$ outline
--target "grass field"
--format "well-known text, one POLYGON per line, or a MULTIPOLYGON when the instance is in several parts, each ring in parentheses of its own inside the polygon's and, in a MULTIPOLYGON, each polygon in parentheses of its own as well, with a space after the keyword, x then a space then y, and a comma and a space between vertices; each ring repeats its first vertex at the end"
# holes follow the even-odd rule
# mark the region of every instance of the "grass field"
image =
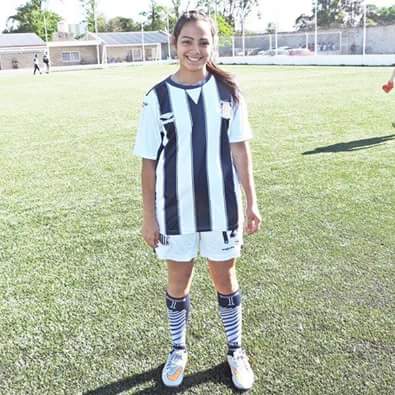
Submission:
MULTIPOLYGON (((59 73, 41 76, 0 74, 0 394, 174 394, 234 394, 225 361, 225 340, 217 309, 216 297, 204 261, 198 259, 192 292, 192 319, 188 334, 190 360, 184 384, 178 391, 166 391, 160 382, 160 371, 169 348, 165 303, 166 270, 140 238, 141 210, 139 160, 131 155, 138 115, 145 90, 175 69, 170 65, 59 73)), ((390 76, 390 68, 270 67, 227 67, 237 75, 247 100, 255 136, 252 144, 257 191, 264 224, 260 233, 246 239, 244 254, 237 269, 244 297, 244 342, 257 378, 252 394, 392 394, 395 386, 394 283, 395 238, 394 223, 395 127, 395 95, 382 93, 380 87, 390 76)))

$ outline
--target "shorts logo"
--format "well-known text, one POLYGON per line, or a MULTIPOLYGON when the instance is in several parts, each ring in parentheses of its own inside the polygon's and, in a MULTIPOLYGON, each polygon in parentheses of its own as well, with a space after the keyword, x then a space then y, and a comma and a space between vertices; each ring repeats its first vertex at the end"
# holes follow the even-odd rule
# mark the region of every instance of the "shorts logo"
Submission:
POLYGON ((164 234, 159 234, 159 242, 163 245, 169 245, 169 240, 168 236, 162 235, 164 234))

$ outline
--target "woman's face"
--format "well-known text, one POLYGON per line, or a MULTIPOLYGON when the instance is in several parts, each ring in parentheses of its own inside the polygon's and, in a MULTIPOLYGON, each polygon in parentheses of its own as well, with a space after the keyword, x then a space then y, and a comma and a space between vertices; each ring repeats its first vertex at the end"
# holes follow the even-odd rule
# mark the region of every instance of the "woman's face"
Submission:
POLYGON ((199 19, 199 21, 192 21, 185 24, 181 30, 176 43, 176 50, 180 65, 180 69, 190 72, 202 71, 204 69, 207 62, 211 57, 213 50, 213 40, 210 23, 199 19))

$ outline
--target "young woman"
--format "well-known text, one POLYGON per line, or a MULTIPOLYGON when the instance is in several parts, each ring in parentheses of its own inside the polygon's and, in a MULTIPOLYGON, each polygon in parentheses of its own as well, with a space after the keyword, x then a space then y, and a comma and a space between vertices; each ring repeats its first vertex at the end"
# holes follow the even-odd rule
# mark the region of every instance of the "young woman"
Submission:
POLYGON ((251 155, 248 144, 251 134, 244 101, 232 76, 213 64, 214 47, 217 37, 214 21, 200 11, 190 11, 183 14, 176 23, 173 40, 179 62, 177 72, 153 87, 145 97, 135 145, 135 154, 142 157, 143 225, 143 236, 148 245, 155 248, 158 258, 167 261, 168 283, 166 298, 172 346, 162 373, 162 380, 166 386, 175 387, 181 385, 187 361, 186 335, 189 307, 189 299, 193 270, 193 261, 198 253, 208 259, 208 268, 218 295, 219 308, 228 341, 227 359, 231 369, 233 382, 238 389, 252 388, 254 376, 245 353, 241 346, 242 317, 241 308, 241 298, 235 267, 243 240, 243 223, 245 218, 245 230, 249 235, 259 229, 261 220, 258 209, 252 173, 251 155), (244 190, 246 205, 243 213, 240 184, 244 190))

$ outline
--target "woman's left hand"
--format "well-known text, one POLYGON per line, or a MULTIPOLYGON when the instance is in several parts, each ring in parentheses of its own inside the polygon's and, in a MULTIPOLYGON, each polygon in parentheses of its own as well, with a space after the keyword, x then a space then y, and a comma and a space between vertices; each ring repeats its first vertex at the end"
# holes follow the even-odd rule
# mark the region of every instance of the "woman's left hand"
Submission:
POLYGON ((248 234, 252 234, 257 232, 260 228, 261 222, 261 218, 258 207, 255 205, 250 207, 246 206, 245 219, 245 232, 248 234))

